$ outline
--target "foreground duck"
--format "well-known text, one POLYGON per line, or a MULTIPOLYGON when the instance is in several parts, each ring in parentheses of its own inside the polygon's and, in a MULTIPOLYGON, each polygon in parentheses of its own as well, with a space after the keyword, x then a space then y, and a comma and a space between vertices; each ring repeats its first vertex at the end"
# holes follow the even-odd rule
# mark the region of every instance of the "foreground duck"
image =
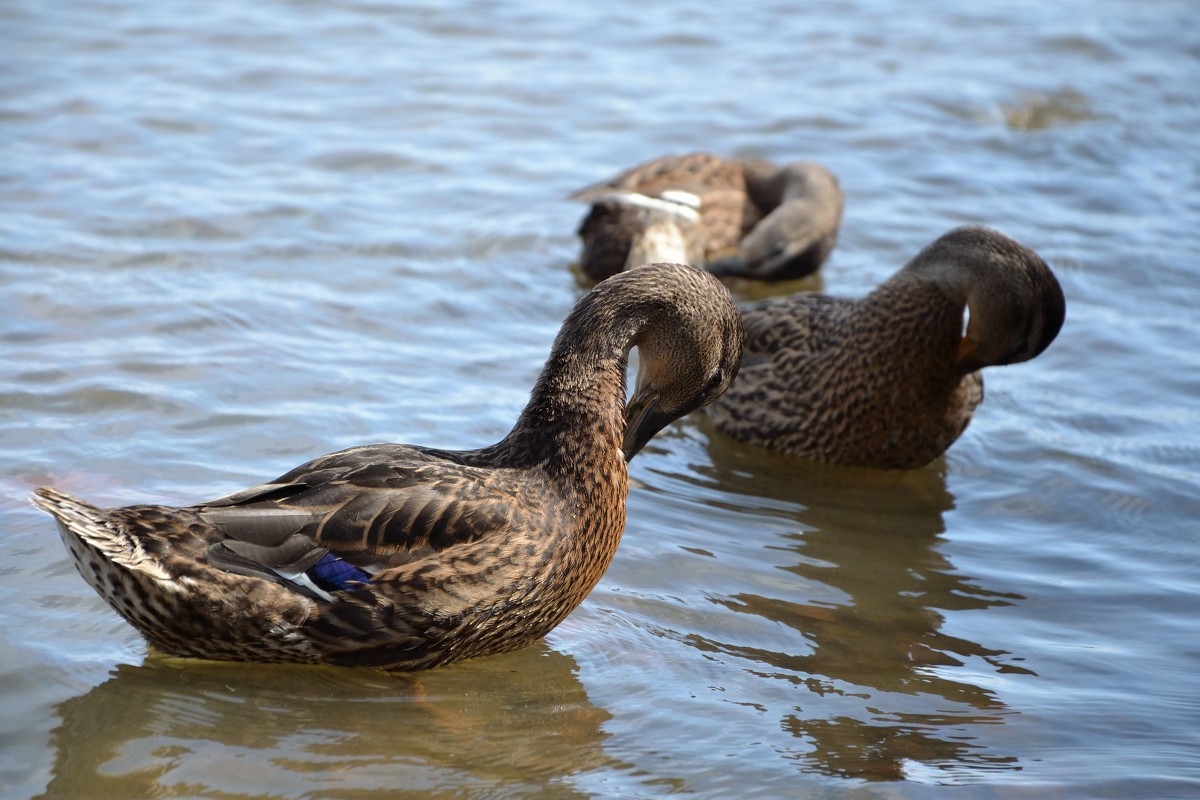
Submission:
POLYGON ((575 192, 569 197, 593 204, 578 230, 583 246, 579 268, 593 280, 599 280, 649 261, 675 260, 706 268, 717 274, 771 280, 798 278, 816 271, 835 245, 844 206, 844 197, 836 178, 821 165, 801 160, 780 166, 756 159, 727 159, 703 152, 668 156, 633 167, 611 179, 575 192))
POLYGON ((924 466, 944 452, 966 428, 983 397, 982 368, 1026 361, 1038 355, 1056 338, 1065 317, 1065 298, 1053 273, 1036 253, 998 232, 980 227, 961 227, 941 236, 864 299, 852 300, 807 293, 767 301, 744 310, 748 349, 734 386, 707 411, 718 428, 738 438, 808 459, 846 465, 903 469, 924 466), (964 308, 969 315, 964 334, 964 308))
POLYGON ((625 522, 626 462, 664 425, 708 403, 725 390, 736 374, 743 345, 742 324, 731 297, 715 278, 685 265, 655 264, 604 281, 579 301, 562 326, 526 406, 512 431, 496 445, 468 452, 393 444, 362 445, 318 458, 270 482, 188 508, 145 505, 103 510, 51 488, 37 489, 33 503, 57 518, 62 536, 82 576, 151 643, 170 655, 227 660, 328 663, 414 670, 523 647, 548 633, 584 599, 611 563, 625 522), (625 406, 627 356, 637 345, 641 363, 633 399, 625 406))

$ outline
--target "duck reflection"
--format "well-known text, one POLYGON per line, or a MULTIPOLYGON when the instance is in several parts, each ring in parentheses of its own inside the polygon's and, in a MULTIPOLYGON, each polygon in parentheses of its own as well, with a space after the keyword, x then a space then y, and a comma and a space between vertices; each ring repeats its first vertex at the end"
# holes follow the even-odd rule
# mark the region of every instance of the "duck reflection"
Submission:
MULTIPOLYGON (((942 631, 946 613, 1008 605, 1024 598, 988 590, 954 569, 937 547, 944 528, 943 514, 955 507, 942 466, 907 472, 855 469, 805 463, 713 436, 708 441, 711 464, 694 466, 695 472, 733 502, 793 514, 802 530, 782 536, 787 553, 779 567, 797 576, 797 585, 811 587, 809 603, 741 592, 713 600, 736 613, 755 615, 795 629, 797 647, 792 653, 696 638, 696 647, 753 660, 770 676, 805 686, 815 696, 810 708, 798 707, 781 721, 784 729, 810 743, 812 749, 796 757, 829 774, 870 779, 901 779, 922 764, 937 770, 1019 768, 1015 759, 990 753, 974 740, 975 726, 1000 723, 1010 712, 994 692, 969 680, 978 671, 1033 674, 1008 653, 942 631)), ((778 538, 767 545, 773 552, 780 549, 778 538)))
POLYGON ((501 790, 529 796, 584 797, 571 788, 570 777, 611 764, 602 753, 602 726, 610 714, 591 705, 577 677, 575 660, 540 645, 510 654, 488 658, 416 677, 353 669, 230 664, 150 658, 142 666, 120 665, 106 682, 58 705, 61 723, 51 734, 56 756, 54 774, 42 797, 289 796, 383 794, 405 790, 432 795, 501 790))

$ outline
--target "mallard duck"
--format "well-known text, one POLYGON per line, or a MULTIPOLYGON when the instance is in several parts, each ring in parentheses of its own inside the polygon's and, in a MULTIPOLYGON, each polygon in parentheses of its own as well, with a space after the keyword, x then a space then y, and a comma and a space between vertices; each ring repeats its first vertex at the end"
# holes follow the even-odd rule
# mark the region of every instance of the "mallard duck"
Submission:
POLYGON ((983 227, 958 227, 935 240, 893 276, 861 300, 804 293, 766 301, 743 310, 748 345, 740 374, 730 389, 708 412, 717 428, 740 439, 813 460, 858 466, 907 469, 925 465, 943 453, 963 432, 984 395, 981 368, 1027 361, 1041 353, 1056 337, 1064 321, 1065 300, 1057 279, 1038 254, 1000 233, 983 227))
POLYGON ((83 577, 153 645, 171 655, 222 660, 325 663, 414 670, 522 647, 545 635, 583 600, 611 563, 625 523, 626 463, 664 425, 708 403, 727 388, 736 373, 743 345, 742 323, 727 289, 705 272, 677 264, 655 264, 604 281, 580 299, 562 326, 529 400, 512 431, 498 443, 478 450, 453 451, 401 444, 369 444, 322 456, 264 484, 189 507, 147 505, 102 509, 51 488, 37 489, 32 502, 56 518, 64 541, 83 577), (635 392, 626 407, 625 381, 628 352, 637 345, 640 363, 635 392))
POLYGON ((757 159, 727 159, 704 152, 667 156, 634 167, 609 180, 575 191, 569 198, 593 204, 577 231, 583 244, 579 268, 595 281, 648 261, 675 260, 706 267, 715 274, 769 280, 800 278, 817 270, 835 245, 845 200, 836 178, 822 165, 800 160, 779 166, 757 159))

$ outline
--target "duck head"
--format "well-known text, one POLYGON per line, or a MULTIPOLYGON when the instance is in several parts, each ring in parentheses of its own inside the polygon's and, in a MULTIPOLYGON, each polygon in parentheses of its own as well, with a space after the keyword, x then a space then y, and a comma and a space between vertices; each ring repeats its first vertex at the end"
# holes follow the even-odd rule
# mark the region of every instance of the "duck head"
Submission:
POLYGON ((954 300, 963 302, 967 315, 965 330, 957 351, 955 366, 959 374, 965 375, 985 367, 1004 365, 1030 360, 1045 350, 1057 336, 1065 320, 1065 300, 1060 284, 1046 263, 1037 253, 999 232, 980 226, 965 226, 950 231, 922 250, 904 269, 931 276, 954 300))
POLYGON ((639 350, 639 367, 633 394, 625 409, 626 426, 622 450, 627 461, 633 458, 655 434, 671 422, 705 406, 725 391, 736 377, 744 348, 744 331, 741 318, 727 289, 708 273, 685 265, 657 263, 634 269, 629 275, 653 270, 683 274, 683 280, 671 280, 678 287, 669 312, 651 317, 632 342, 639 350))

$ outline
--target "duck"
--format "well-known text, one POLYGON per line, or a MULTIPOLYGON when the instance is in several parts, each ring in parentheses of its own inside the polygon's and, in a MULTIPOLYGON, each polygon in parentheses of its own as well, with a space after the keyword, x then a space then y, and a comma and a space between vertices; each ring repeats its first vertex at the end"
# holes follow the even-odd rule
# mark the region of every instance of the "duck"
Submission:
POLYGON ((963 433, 983 399, 983 368, 1025 362, 1039 355, 1055 340, 1065 320, 1065 298, 1056 276, 1037 253, 998 231, 980 226, 962 226, 941 235, 865 297, 852 299, 809 292, 774 298, 741 309, 748 339, 740 372, 730 389, 705 412, 717 429, 740 440, 804 459, 841 465, 887 469, 913 469, 925 466, 945 452, 963 433))
POLYGON ((705 151, 663 156, 627 169, 614 177, 570 193, 569 199, 591 204, 577 231, 582 243, 579 269, 592 280, 600 280, 649 261, 677 261, 705 268, 717 275, 767 281, 793 280, 816 272, 836 245, 845 199, 836 176, 816 162, 799 160, 780 165, 753 158, 725 158, 705 151))
POLYGON ((653 264, 615 276, 582 296, 565 320, 513 430, 494 445, 465 451, 392 443, 360 445, 319 457, 265 483, 185 508, 151 504, 103 509, 52 487, 36 489, 32 503, 54 517, 65 545, 82 577, 156 649, 169 656, 229 661, 318 663, 413 671, 522 648, 548 633, 585 599, 614 558, 624 525, 629 461, 662 427, 712 401, 729 386, 739 366, 745 333, 731 295, 714 276, 683 264, 653 264), (626 372, 631 348, 639 350, 639 365, 632 397, 626 403, 626 372))

